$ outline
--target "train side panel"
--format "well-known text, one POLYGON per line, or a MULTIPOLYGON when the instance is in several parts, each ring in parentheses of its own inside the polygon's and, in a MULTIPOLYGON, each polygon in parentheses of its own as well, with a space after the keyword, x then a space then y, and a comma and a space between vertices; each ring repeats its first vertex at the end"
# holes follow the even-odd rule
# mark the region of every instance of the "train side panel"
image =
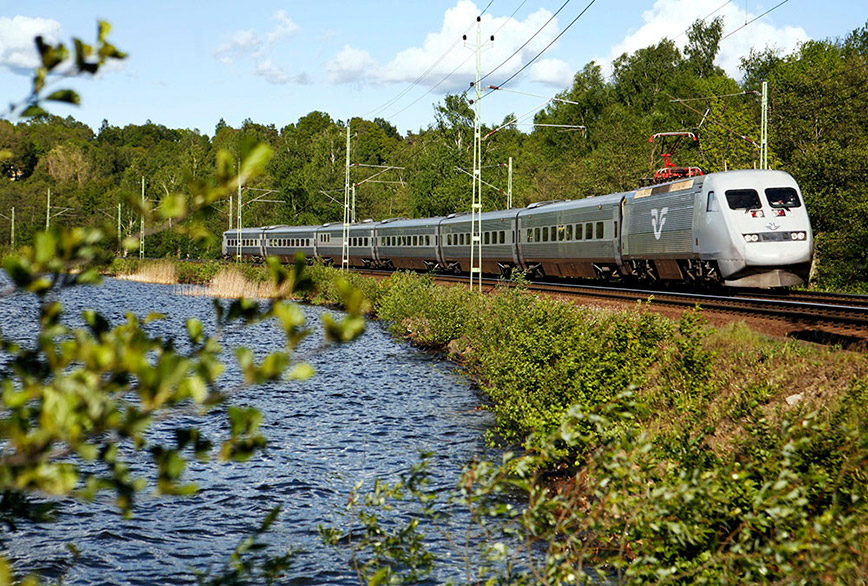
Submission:
POLYGON ((695 209, 702 192, 703 176, 641 189, 628 195, 625 199, 623 209, 622 259, 634 275, 665 280, 683 280, 686 276, 682 270, 683 264, 699 257, 698 241, 695 236, 695 209))
POLYGON ((417 219, 419 220, 397 219, 384 221, 379 223, 376 230, 376 241, 378 262, 380 266, 393 269, 414 270, 431 270, 438 265, 438 241, 437 226, 440 218, 417 219))
POLYGON ((587 278, 606 277, 617 271, 620 253, 619 241, 621 193, 611 195, 529 207, 518 214, 519 254, 522 266, 526 270, 551 276, 574 278, 587 278))

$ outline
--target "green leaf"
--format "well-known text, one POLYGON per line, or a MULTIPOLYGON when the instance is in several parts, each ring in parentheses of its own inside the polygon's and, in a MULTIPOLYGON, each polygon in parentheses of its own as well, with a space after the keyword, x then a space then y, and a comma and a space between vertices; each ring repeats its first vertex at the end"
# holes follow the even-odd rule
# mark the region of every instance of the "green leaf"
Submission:
POLYGON ((21 114, 22 118, 42 117, 48 115, 47 111, 41 107, 35 104, 34 104, 27 107, 21 114))
POLYGON ((308 380, 316 373, 312 366, 306 363, 296 365, 288 374, 286 379, 291 380, 308 380))
POLYGON ((78 105, 80 104, 80 97, 75 91, 67 89, 56 91, 45 97, 45 100, 55 101, 68 103, 78 105))

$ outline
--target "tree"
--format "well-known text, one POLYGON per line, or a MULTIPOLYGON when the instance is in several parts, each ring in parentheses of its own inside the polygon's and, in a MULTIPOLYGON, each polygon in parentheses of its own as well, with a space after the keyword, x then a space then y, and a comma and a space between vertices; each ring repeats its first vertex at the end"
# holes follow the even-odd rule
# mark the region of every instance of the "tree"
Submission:
MULTIPOLYGON (((17 290, 37 296, 39 309, 34 342, 23 345, 0 334, 0 347, 6 357, 0 377, 0 438, 5 446, 0 459, 0 517, 8 528, 25 519, 46 520, 50 505, 30 499, 34 495, 93 497, 104 491, 113 492, 118 508, 129 516, 145 483, 130 472, 129 459, 145 454, 154 462, 156 490, 161 494, 188 495, 196 489, 182 482, 188 452, 203 460, 213 452, 214 441, 194 426, 177 423, 174 443, 160 444, 147 434, 152 422, 168 415, 202 411, 227 402, 231 394, 216 385, 222 369, 218 337, 206 335, 202 323, 194 319, 186 320, 187 350, 179 350, 180 344, 147 333, 143 325, 156 317, 143 319, 128 313, 124 323, 113 324, 92 309, 82 312, 83 327, 66 326, 57 293, 63 288, 99 282, 99 271, 119 243, 111 239, 112 228, 54 226, 48 231, 35 234, 33 244, 4 259, 3 268, 17 290)), ((287 376, 298 378, 310 377, 310 368, 291 360, 291 351, 305 336, 302 311, 281 299, 265 305, 239 298, 227 307, 215 302, 217 330, 274 318, 287 336, 286 350, 272 353, 257 365, 250 351, 240 347, 235 354, 247 385, 287 376)), ((237 169, 227 151, 217 152, 214 185, 191 181, 188 194, 168 193, 160 210, 138 209, 159 231, 171 220, 179 222, 208 207, 263 172, 272 150, 262 144, 242 150, 237 169)), ((220 443, 219 457, 244 461, 266 442, 259 432, 260 415, 255 409, 227 406, 226 439, 220 443)), ((349 302, 349 319, 325 323, 329 340, 348 341, 363 331, 362 298, 341 284, 349 302)), ((301 263, 290 270, 273 261, 269 264, 274 281, 291 289, 306 286, 301 263)), ((37 39, 44 64, 35 77, 43 80, 59 48, 45 46, 37 39)), ((43 114, 41 96, 37 90, 27 100, 23 115, 43 114)), ((0 557, 0 576, 11 582, 9 564, 0 557)), ((105 60, 101 59, 91 67, 89 60, 78 67, 94 73, 105 60)), ((149 124, 141 144, 155 131, 164 135, 161 129, 149 124)), ((103 44, 109 27, 100 23, 100 40, 103 44)), ((276 570, 275 560, 266 559, 262 564, 276 570)), ((236 552, 239 556, 250 550, 250 545, 236 552)), ((231 576, 243 580, 232 567, 231 576)), ((265 530, 276 512, 262 525, 265 530)))

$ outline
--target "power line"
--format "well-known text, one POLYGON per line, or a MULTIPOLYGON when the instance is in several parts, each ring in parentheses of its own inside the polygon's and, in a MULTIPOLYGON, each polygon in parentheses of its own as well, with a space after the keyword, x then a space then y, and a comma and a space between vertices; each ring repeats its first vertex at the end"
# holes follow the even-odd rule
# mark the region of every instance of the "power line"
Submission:
MULTIPOLYGON (((732 2, 734 0, 728 0, 725 2, 716 9, 708 14, 699 21, 704 22, 710 17, 732 2)), ((673 38, 673 42, 674 41, 685 35, 690 29, 693 25, 690 26, 683 31, 677 36, 673 38)))
POLYGON ((547 46, 517 71, 504 81, 497 85, 501 87, 508 83, 533 63, 541 56, 556 42, 585 14, 596 1, 597 0, 591 0, 588 4, 547 46))
POLYGON ((788 0, 783 0, 778 4, 760 15, 747 22, 743 25, 732 31, 720 39, 721 42, 730 36, 738 32, 752 23, 768 14, 783 5, 790 1, 788 0))
POLYGON ((572 0, 566 0, 557 11, 528 39, 506 59, 493 69, 480 78, 480 83, 490 76, 508 62, 527 46, 542 30, 546 28, 569 3, 572 0))
MULTIPOLYGON (((392 118, 399 115, 417 103, 426 96, 433 92, 437 88, 453 76, 473 55, 471 54, 466 58, 448 74, 435 84, 429 88, 426 92, 409 104, 396 112, 392 113, 389 117, 392 118)), ((506 25, 525 4, 527 0, 522 0, 518 6, 504 22, 493 34, 496 34, 506 25)), ((456 40, 449 50, 450 52, 458 44, 459 40, 456 40)), ((465 35, 469 32, 473 25, 472 25, 465 30, 465 35)), ((491 6, 491 1, 489 4, 480 16, 491 6)), ((405 96, 412 87, 403 93, 405 96)), ((438 63, 443 60, 441 58, 438 63)))

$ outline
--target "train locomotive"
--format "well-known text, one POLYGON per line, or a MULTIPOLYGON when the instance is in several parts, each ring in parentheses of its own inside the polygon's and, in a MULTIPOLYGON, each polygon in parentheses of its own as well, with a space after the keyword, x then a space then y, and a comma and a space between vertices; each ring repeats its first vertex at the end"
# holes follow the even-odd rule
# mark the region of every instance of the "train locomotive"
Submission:
MULTIPOLYGON (((813 235, 799 186, 788 173, 770 170, 738 170, 689 177, 619 193, 574 200, 535 203, 523 208, 481 213, 482 273, 507 275, 516 268, 537 277, 597 279, 613 282, 668 282, 753 288, 773 288, 800 285, 807 280, 812 261, 813 235)), ((355 267, 438 271, 457 274, 469 272, 471 260, 471 213, 460 213, 442 217, 415 219, 400 218, 351 224, 348 229, 349 265, 355 267)), ((257 260, 271 255, 290 262, 300 253, 310 260, 341 264, 344 227, 340 222, 318 226, 270 226, 227 231, 223 234, 222 253, 227 257, 239 255, 257 260)))

